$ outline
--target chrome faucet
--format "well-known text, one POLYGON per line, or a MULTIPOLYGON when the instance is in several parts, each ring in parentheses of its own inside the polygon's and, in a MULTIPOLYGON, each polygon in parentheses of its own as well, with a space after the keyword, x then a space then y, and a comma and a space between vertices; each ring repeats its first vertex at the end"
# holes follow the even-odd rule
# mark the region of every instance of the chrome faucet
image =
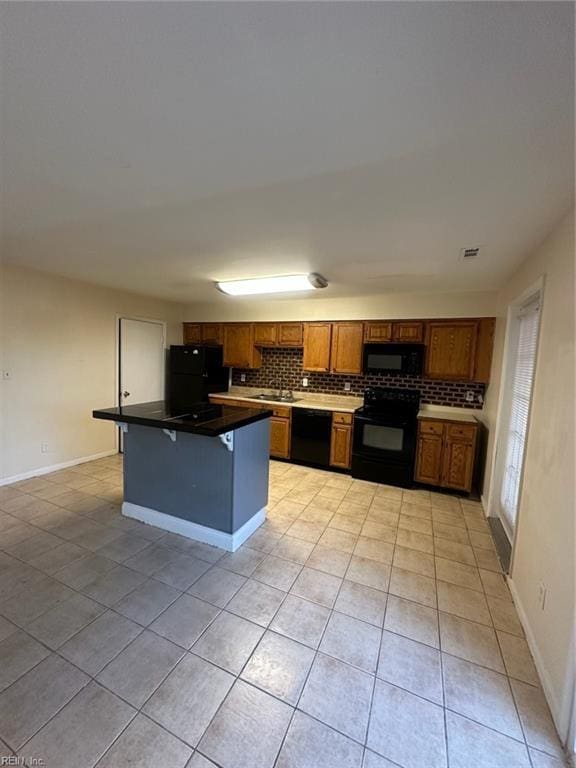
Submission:
POLYGON ((280 398, 282 397, 282 392, 283 392, 281 379, 277 379, 279 380, 274 380, 270 381, 270 387, 272 388, 277 387, 277 397, 280 398))

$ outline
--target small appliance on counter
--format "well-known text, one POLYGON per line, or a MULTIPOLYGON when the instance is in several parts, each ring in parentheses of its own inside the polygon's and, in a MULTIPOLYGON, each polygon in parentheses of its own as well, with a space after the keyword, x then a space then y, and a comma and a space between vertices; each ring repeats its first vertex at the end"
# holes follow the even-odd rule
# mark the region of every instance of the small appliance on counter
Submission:
POLYGON ((381 344, 364 344, 363 367, 365 373, 399 374, 403 375, 420 376, 422 372, 425 347, 421 344, 410 344, 385 343, 381 344))
POLYGON ((410 487, 413 483, 417 435, 417 416, 420 404, 420 392, 416 390, 374 387, 365 389, 363 406, 355 411, 351 472, 353 477, 402 487, 410 487))
POLYGON ((211 393, 228 391, 229 383, 229 368, 222 365, 223 359, 223 352, 221 347, 209 346, 183 346, 174 345, 170 346, 168 389, 168 400, 171 411, 184 413, 197 407, 199 403, 207 403, 211 393))

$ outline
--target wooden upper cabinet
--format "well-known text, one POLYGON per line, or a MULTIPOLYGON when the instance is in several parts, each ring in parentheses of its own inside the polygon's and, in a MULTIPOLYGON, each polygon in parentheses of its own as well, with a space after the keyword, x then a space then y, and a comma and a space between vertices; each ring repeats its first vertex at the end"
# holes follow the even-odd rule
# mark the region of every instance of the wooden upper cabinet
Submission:
POLYGON ((408 321, 404 322, 393 322, 393 332, 392 337, 394 342, 409 343, 422 343, 424 336, 424 323, 420 321, 408 321))
POLYGON ((201 335, 201 324, 197 323, 183 323, 183 342, 185 345, 194 344, 200 344, 202 340, 201 335))
POLYGON ((495 327, 495 318, 481 318, 479 322, 476 350, 474 381, 487 384, 490 380, 493 347, 495 327))
POLYGON ((258 346, 276 346, 277 342, 277 323, 258 323, 254 325, 254 343, 258 346))
POLYGON ((368 321, 364 323, 364 343, 384 343, 392 340, 392 322, 384 321, 368 321))
POLYGON ((201 326, 201 335, 202 343, 207 344, 222 345, 223 341, 223 327, 221 323, 203 323, 201 326))
POLYGON ((341 322, 333 324, 332 329, 331 360, 330 369, 332 373, 354 375, 362 374, 363 332, 363 322, 341 322))
POLYGON ((304 325, 304 339, 303 370, 314 372, 330 372, 330 367, 332 329, 332 324, 328 322, 320 323, 311 322, 304 325))
POLYGON ((479 324, 479 320, 463 320, 461 321, 433 321, 428 323, 427 336, 426 375, 431 378, 459 380, 474 380, 476 346, 479 324))
POLYGON ((254 324, 242 323, 224 325, 224 342, 223 365, 238 368, 258 368, 261 364, 261 354, 254 344, 254 324))
POLYGON ((292 323, 277 323, 277 342, 279 346, 294 347, 302 347, 304 342, 304 328, 303 323, 296 322, 292 323))
POLYGON ((258 323, 254 324, 254 336, 256 346, 265 347, 303 347, 303 323, 292 323, 258 323))

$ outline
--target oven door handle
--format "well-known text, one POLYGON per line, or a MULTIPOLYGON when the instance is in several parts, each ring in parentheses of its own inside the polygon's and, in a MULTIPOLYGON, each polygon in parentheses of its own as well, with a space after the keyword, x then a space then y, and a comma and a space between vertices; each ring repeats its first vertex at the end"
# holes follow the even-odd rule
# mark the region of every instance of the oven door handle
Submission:
POLYGON ((397 421, 389 418, 384 418, 361 416, 357 416, 353 419, 355 424, 365 424, 379 426, 388 426, 397 428, 410 426, 412 422, 408 420, 397 421))

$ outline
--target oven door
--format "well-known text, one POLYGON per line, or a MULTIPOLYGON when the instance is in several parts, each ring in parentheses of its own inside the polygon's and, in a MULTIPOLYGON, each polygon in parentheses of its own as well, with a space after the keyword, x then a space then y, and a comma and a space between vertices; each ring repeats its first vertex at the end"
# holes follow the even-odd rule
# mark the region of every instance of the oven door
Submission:
POLYGON ((413 461, 415 451, 417 426, 415 419, 401 416, 396 417, 392 416, 381 417, 355 416, 354 423, 353 451, 355 455, 375 460, 398 463, 409 463, 413 461))

